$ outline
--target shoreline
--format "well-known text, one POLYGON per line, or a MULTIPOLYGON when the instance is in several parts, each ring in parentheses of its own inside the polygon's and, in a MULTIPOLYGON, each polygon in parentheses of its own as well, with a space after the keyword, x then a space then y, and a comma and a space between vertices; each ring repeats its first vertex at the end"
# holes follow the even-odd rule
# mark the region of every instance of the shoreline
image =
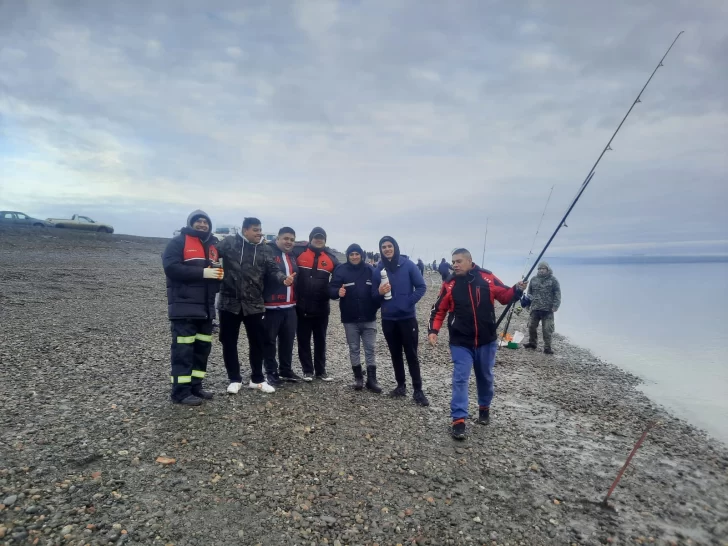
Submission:
MULTIPOLYGON (((421 363, 431 408, 347 388, 352 375, 336 302, 332 302, 327 366, 337 381, 289 386, 268 397, 248 390, 228 397, 219 344, 214 342, 209 383, 217 398, 200 408, 179 408, 168 403, 169 334, 160 254, 165 240, 133 240, 125 236, 53 237, 1 232, 0 241, 2 285, 0 318, 7 324, 0 347, 0 393, 6 408, 0 415, 0 501, 16 497, 0 511, 0 544, 39 536, 39 544, 81 544, 353 544, 627 544, 724 544, 728 533, 728 449, 651 401, 638 387, 640 379, 556 335, 555 355, 501 348, 496 360, 496 387, 491 426, 468 422, 469 439, 455 443, 448 434, 451 367, 444 330, 435 349, 426 346, 425 325, 437 290, 432 287, 418 307, 421 363), (612 497, 614 512, 597 507, 647 422, 657 419, 663 423, 651 431, 612 497), (154 462, 161 454, 177 460, 168 466, 154 462)), ((377 349, 380 381, 385 389, 395 386, 384 340, 380 332, 377 349)), ((525 332, 525 312, 511 326, 525 332)), ((477 414, 473 378, 470 404, 477 414)))

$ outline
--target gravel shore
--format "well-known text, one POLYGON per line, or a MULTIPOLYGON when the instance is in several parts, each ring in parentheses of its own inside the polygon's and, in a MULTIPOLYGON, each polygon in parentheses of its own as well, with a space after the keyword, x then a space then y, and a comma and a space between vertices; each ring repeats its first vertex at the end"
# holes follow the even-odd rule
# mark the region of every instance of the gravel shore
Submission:
MULTIPOLYGON (((46 230, 0 230, 0 544, 78 545, 91 544, 207 545, 216 544, 306 545, 473 544, 728 544, 728 448, 657 407, 636 388, 640 380, 557 336, 554 355, 502 348, 496 360, 496 393, 489 427, 468 422, 469 438, 463 443, 449 437, 450 362, 445 331, 435 349, 425 345, 425 324, 437 291, 433 287, 419 305, 422 368, 430 408, 348 388, 352 373, 337 304, 332 305, 327 366, 335 382, 290 385, 268 396, 245 389, 236 397, 224 394, 227 383, 219 343, 214 343, 208 384, 218 395, 200 408, 184 408, 168 403, 169 324, 160 254, 167 240, 46 230), (612 497, 613 510, 598 506, 632 447, 650 421, 658 420, 612 497)), ((392 389, 395 381, 381 333, 377 353, 381 386, 392 389)), ((515 319, 516 327, 525 332, 525 314, 515 319)), ((472 383, 471 408, 478 413, 472 383)), ((241 354, 248 353, 243 335, 241 354)))

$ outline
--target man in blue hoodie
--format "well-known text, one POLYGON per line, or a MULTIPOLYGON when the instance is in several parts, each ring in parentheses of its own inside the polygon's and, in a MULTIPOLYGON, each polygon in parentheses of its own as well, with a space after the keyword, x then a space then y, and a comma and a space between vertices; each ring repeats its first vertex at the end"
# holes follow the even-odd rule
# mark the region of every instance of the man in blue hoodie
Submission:
POLYGON ((372 276, 372 295, 380 301, 382 312, 382 329, 391 354, 397 386, 389 395, 395 397, 406 397, 406 377, 402 352, 405 355, 414 391, 413 398, 416 403, 427 407, 429 403, 422 389, 422 382, 417 351, 418 350, 419 330, 416 318, 416 303, 426 294, 426 284, 415 263, 400 254, 399 246, 395 239, 389 236, 384 236, 379 243, 381 259, 372 276), (383 273, 388 277, 388 282, 382 282, 383 273))
POLYGON ((367 372, 366 388, 376 393, 381 393, 382 389, 378 386, 376 374, 375 346, 377 334, 376 316, 379 305, 379 298, 372 295, 372 282, 373 266, 364 262, 365 254, 359 244, 352 244, 346 250, 347 262, 336 267, 329 288, 330 299, 339 300, 341 319, 344 326, 355 381, 352 387, 356 390, 362 390, 364 386, 363 373, 360 357, 360 342, 363 342, 367 372))

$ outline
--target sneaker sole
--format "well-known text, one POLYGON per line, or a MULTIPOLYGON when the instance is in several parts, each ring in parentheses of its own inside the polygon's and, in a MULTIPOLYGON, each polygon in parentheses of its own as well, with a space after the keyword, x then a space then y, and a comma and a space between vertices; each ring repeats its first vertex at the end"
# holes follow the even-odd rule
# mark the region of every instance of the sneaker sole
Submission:
POLYGON ((303 378, 303 381, 308 382, 312 382, 313 380, 313 378, 303 378))

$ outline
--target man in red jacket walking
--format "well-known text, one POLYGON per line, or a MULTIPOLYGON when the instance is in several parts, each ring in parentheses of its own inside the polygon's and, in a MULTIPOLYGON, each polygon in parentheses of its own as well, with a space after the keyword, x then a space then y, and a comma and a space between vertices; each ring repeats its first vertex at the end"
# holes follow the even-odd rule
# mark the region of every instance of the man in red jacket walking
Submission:
POLYGON ((522 281, 510 288, 504 285, 493 273, 474 264, 470 252, 462 248, 453 251, 452 260, 454 274, 445 279, 431 313, 428 338, 431 345, 436 344, 439 331, 449 312, 450 350, 454 366, 453 373, 451 406, 452 434, 455 439, 462 440, 466 435, 465 419, 468 415, 468 386, 471 369, 475 369, 479 409, 478 423, 488 424, 490 417, 490 405, 494 395, 494 382, 493 371, 497 346, 494 300, 504 304, 521 295, 526 286, 522 281))

